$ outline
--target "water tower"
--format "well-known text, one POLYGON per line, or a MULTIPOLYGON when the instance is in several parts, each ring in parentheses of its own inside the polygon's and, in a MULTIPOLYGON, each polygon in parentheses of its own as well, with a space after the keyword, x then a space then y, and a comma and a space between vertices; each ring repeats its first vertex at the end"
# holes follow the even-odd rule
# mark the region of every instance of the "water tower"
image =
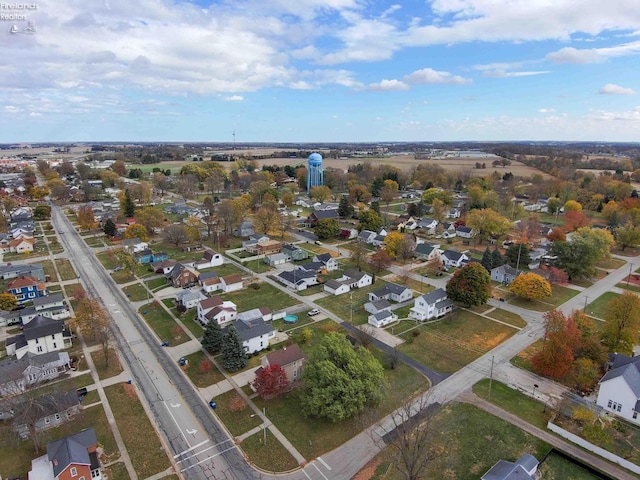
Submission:
POLYGON ((318 153, 312 153, 308 158, 307 190, 308 193, 312 187, 320 186, 323 185, 323 172, 322 165, 323 157, 318 153))

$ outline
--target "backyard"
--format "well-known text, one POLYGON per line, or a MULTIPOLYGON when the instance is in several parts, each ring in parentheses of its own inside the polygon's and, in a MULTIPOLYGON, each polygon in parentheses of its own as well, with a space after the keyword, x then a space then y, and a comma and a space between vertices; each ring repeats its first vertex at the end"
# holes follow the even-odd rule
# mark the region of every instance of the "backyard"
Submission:
POLYGON ((237 306, 239 312, 250 310, 255 308, 268 307, 273 311, 278 311, 294 305, 298 304, 297 300, 279 289, 265 282, 258 282, 251 285, 256 285, 257 289, 249 286, 241 290, 222 295, 222 299, 234 302, 237 306))
POLYGON ((353 289, 348 293, 338 296, 331 295, 316 301, 318 305, 335 314, 344 321, 350 322, 355 325, 359 325, 367 323, 369 314, 363 309, 363 305, 369 301, 368 297, 369 293, 384 287, 388 282, 379 279, 372 285, 358 289, 353 289))

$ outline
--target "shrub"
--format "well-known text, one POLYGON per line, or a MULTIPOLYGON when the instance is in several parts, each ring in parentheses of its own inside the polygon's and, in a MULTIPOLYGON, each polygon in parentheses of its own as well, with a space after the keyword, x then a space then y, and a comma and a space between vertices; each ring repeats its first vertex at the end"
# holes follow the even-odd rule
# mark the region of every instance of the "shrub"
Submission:
POLYGON ((229 407, 231 411, 236 412, 245 410, 247 408, 247 404, 243 398, 239 395, 235 395, 230 401, 230 405, 229 407))
POLYGON ((418 330, 414 330, 412 331, 412 335, 413 337, 417 337, 422 333, 418 330))

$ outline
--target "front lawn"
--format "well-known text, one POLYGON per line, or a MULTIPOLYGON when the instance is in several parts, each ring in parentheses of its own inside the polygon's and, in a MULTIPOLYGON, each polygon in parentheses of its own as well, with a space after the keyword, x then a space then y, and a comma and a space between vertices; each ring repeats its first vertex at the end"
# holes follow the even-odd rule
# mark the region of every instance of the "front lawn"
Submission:
POLYGON ((519 307, 540 312, 545 312, 559 306, 580 293, 579 291, 571 288, 557 285, 552 285, 552 295, 542 300, 528 300, 524 298, 516 296, 509 300, 509 303, 519 307))
POLYGON ((146 304, 139 308, 139 312, 156 334, 161 342, 168 341, 170 346, 178 345, 187 342, 190 338, 182 328, 171 316, 162 306, 154 301, 153 303, 146 304))
POLYGON ((99 377, 101 380, 115 376, 122 372, 123 370, 118 357, 114 349, 109 347, 108 354, 108 366, 105 366, 105 358, 101 349, 97 351, 92 352, 91 355, 99 377))
POLYGON ((78 278, 78 276, 68 259, 55 259, 58 272, 60 277, 60 281, 65 281, 72 280, 78 278))
POLYGON ((612 292, 606 292, 591 302, 587 304, 586 309, 587 314, 598 319, 604 319, 604 318, 609 302, 620 294, 612 292))
POLYGON ((317 304, 336 315, 344 321, 351 322, 351 318, 354 325, 359 325, 367 323, 369 314, 363 308, 364 304, 368 302, 368 294, 376 290, 383 288, 388 282, 378 279, 374 284, 363 288, 350 290, 350 292, 339 296, 330 295, 316 301, 317 304))
POLYGON ((140 283, 136 283, 125 287, 122 289, 124 293, 130 301, 140 301, 145 300, 149 301, 150 295, 149 291, 140 283))
POLYGON ((258 282, 253 284, 259 287, 256 289, 248 287, 241 290, 222 295, 223 299, 234 302, 237 306, 239 312, 250 310, 255 308, 268 307, 273 311, 278 311, 294 305, 298 304, 297 300, 270 284, 263 282, 258 282))
POLYGON ((405 342, 397 348, 408 355, 427 366, 437 371, 451 373, 456 371, 473 361, 503 342, 515 333, 515 329, 464 310, 457 310, 442 319, 435 322, 420 325, 417 329, 401 334, 405 342))
POLYGON ((498 308, 486 313, 486 315, 519 328, 524 328, 527 324, 520 315, 504 310, 498 308))
POLYGON ((264 431, 259 432, 245 439, 240 445, 243 450, 252 463, 259 468, 268 472, 283 472, 293 470, 299 466, 296 460, 289 452, 269 430, 266 430, 266 444, 264 443, 265 433, 264 431))
POLYGON ((187 365, 181 367, 196 387, 203 388, 220 382, 225 379, 224 375, 220 372, 214 364, 210 361, 202 350, 200 350, 185 357, 187 361, 187 365))
POLYGON ((215 413, 221 420, 232 435, 237 436, 241 435, 255 427, 261 425, 262 421, 258 416, 250 417, 254 413, 242 399, 235 399, 240 396, 235 390, 231 390, 212 399, 217 403, 215 413))

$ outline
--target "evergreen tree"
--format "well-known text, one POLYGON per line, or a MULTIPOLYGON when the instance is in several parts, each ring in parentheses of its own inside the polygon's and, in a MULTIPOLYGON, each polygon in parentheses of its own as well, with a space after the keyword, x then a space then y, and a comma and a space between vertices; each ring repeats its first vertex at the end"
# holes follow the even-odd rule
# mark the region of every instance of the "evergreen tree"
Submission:
POLYGON ((126 192, 125 193, 123 205, 123 214, 127 217, 129 218, 134 216, 135 212, 135 205, 128 189, 124 191, 126 192))
POLYGON ((497 247, 496 245, 492 253, 492 268, 498 267, 504 265, 504 259, 497 247))
POLYGON ((235 327, 231 326, 226 329, 226 330, 222 338, 222 343, 221 352, 222 358, 221 362, 223 367, 230 372, 234 372, 245 367, 247 363, 247 356, 239 336, 235 327))
POLYGON ((206 327, 201 341, 202 347, 210 353, 216 353, 220 352, 222 346, 223 340, 223 334, 219 324, 215 319, 209 321, 206 327))
POLYGON ((338 215, 343 218, 350 217, 353 213, 354 210, 349 201, 348 196, 343 195, 340 200, 338 208, 338 215))
POLYGON ((487 246, 484 252, 481 261, 481 263, 485 268, 489 273, 492 270, 493 266, 493 256, 489 248, 489 246, 487 246))
POLYGON ((515 268, 519 268, 530 263, 531 263, 530 252, 528 245, 524 243, 519 243, 510 245, 506 252, 505 255, 510 266, 515 268))
POLYGON ((106 235, 112 237, 116 234, 117 230, 115 223, 110 219, 108 219, 105 223, 103 230, 106 235))
POLYGON ((377 213, 380 214, 380 209, 379 202, 377 201, 372 201, 370 205, 371 210, 372 210, 377 213))

